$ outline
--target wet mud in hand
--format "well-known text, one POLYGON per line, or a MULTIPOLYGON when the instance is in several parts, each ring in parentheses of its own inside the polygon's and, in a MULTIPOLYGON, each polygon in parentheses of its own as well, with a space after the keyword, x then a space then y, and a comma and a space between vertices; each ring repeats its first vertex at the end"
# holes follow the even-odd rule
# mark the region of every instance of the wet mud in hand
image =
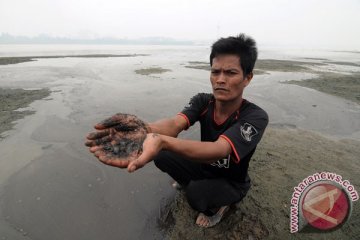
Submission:
POLYGON ((117 113, 111 117, 106 119, 99 123, 95 125, 95 128, 100 130, 102 129, 106 129, 112 127, 116 130, 124 132, 131 131, 139 130, 142 129, 146 129, 146 124, 140 119, 136 116, 134 115, 121 113, 117 113))
POLYGON ((106 119, 95 125, 97 132, 88 133, 85 145, 89 147, 91 152, 102 161, 114 160, 119 161, 119 160, 128 161, 137 157, 142 153, 142 146, 148 132, 146 125, 143 121, 134 115, 118 113, 106 119))
POLYGON ((141 154, 142 150, 142 145, 144 140, 134 139, 129 139, 125 138, 119 140, 115 143, 105 143, 103 146, 103 150, 106 154, 106 155, 110 157, 114 157, 127 158, 127 157, 141 154))

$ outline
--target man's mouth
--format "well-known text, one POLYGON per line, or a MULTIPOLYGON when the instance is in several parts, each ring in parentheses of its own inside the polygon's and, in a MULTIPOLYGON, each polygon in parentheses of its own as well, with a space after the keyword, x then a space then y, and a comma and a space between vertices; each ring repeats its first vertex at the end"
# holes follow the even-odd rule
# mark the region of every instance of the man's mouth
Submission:
POLYGON ((229 90, 225 88, 218 87, 213 89, 216 91, 229 91, 229 90))

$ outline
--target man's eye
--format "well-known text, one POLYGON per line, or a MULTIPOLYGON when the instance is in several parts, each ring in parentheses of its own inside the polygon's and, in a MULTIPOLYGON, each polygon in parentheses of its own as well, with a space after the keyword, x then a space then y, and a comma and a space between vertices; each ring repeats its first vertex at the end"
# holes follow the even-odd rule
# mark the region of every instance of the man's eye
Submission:
POLYGON ((238 73, 234 71, 226 71, 225 73, 228 75, 235 75, 238 73))
POLYGON ((217 70, 212 70, 211 73, 214 74, 219 74, 221 72, 217 70))

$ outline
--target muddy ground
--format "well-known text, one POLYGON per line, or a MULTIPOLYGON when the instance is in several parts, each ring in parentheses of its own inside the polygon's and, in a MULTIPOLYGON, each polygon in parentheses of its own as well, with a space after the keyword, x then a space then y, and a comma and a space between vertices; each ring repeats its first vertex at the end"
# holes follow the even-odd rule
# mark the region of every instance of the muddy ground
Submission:
POLYGON ((357 239, 360 233, 358 226, 360 217, 360 206, 357 201, 353 205, 353 213, 349 221, 339 230, 328 233, 305 233, 291 234, 289 230, 290 200, 295 187, 305 178, 313 173, 325 171, 332 172, 339 174, 356 186, 360 186, 360 179, 358 175, 360 171, 359 159, 360 153, 360 142, 351 140, 336 140, 330 139, 313 132, 290 128, 281 128, 269 126, 250 163, 249 174, 252 180, 252 187, 243 201, 234 206, 231 212, 225 216, 223 222, 211 229, 201 229, 194 224, 197 214, 187 203, 183 192, 178 192, 176 199, 170 206, 170 212, 167 219, 173 222, 168 233, 171 239, 283 239, 357 239))

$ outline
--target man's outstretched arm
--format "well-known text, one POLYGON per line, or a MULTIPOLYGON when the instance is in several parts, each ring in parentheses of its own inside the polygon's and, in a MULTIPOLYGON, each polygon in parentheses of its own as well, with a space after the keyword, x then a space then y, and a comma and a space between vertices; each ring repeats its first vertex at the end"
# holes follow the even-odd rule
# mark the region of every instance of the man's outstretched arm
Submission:
POLYGON ((226 140, 220 137, 216 142, 205 142, 175 138, 155 133, 148 133, 143 144, 143 150, 141 154, 127 159, 111 154, 107 154, 105 150, 106 145, 100 145, 89 148, 101 162, 108 165, 121 168, 127 168, 130 173, 142 167, 152 160, 161 150, 168 150, 179 154, 190 160, 202 163, 212 163, 229 155, 232 151, 231 146, 226 140))
POLYGON ((230 144, 224 139, 220 137, 217 141, 213 142, 205 142, 190 140, 180 139, 154 133, 150 133, 152 134, 148 134, 143 146, 143 152, 136 160, 129 162, 127 168, 129 172, 133 172, 137 169, 142 167, 149 162, 162 150, 168 150, 182 155, 190 160, 203 163, 212 163, 216 161, 229 155, 232 150, 230 144))
POLYGON ((186 121, 183 116, 177 115, 171 118, 162 119, 152 123, 147 123, 148 132, 153 133, 157 133, 163 135, 174 137, 177 137, 179 133, 187 128, 187 121, 186 121))

